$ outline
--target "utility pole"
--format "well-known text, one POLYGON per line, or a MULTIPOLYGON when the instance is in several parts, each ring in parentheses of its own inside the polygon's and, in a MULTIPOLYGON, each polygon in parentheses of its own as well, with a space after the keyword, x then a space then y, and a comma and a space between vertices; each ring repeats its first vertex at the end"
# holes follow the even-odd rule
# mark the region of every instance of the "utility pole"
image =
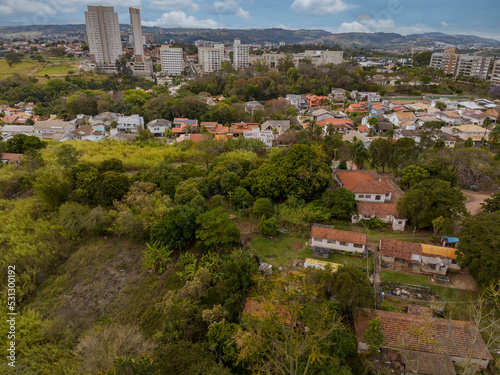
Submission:
POLYGON ((365 227, 366 231, 366 241, 367 241, 365 246, 367 247, 365 248, 366 254, 366 259, 367 273, 367 277, 369 280, 369 258, 368 243, 368 239, 369 229, 367 225, 366 225, 361 221, 359 222, 365 227))

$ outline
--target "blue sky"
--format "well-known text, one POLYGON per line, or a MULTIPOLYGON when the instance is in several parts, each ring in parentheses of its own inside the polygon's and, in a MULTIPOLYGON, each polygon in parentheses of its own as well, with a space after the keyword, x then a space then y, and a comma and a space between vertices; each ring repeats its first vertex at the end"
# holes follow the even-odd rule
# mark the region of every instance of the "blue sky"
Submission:
POLYGON ((113 0, 23 0, 0 0, 0 25, 20 25, 84 23, 84 12, 87 5, 112 5, 119 14, 121 23, 129 23, 128 6, 142 8, 142 25, 168 27, 253 28, 280 27, 294 29, 323 29, 334 33, 341 32, 394 32, 406 34, 436 31, 451 34, 469 34, 500 40, 500 5, 497 0, 301 0, 113 0))

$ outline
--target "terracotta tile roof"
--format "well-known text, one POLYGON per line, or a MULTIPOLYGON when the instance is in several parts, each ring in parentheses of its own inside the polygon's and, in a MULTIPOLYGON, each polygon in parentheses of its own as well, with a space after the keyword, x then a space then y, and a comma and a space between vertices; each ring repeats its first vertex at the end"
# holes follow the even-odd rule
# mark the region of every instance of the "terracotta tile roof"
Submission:
POLYGON ((410 261, 412 253, 422 255, 421 245, 417 243, 408 242, 386 239, 380 239, 380 254, 383 256, 393 257, 410 261))
POLYGON ((348 119, 341 119, 330 117, 316 122, 316 124, 322 127, 330 125, 345 127, 351 128, 355 126, 354 122, 348 119))
POLYGON ((365 216, 382 216, 391 215, 395 217, 398 217, 397 207, 396 203, 385 203, 357 202, 357 209, 359 214, 365 216))
POLYGON ((365 132, 369 132, 370 130, 367 126, 363 125, 359 125, 361 126, 358 126, 357 130, 360 132, 364 133, 365 132))
POLYGON ((243 123, 232 123, 230 129, 230 133, 237 134, 243 134, 244 131, 248 131, 259 127, 258 123, 245 123, 241 122, 243 123))
POLYGON ((456 375, 456 372, 450 356, 446 354, 425 353, 413 351, 403 350, 401 353, 401 361, 405 366, 407 374, 436 375, 456 375))
POLYGON ((367 238, 366 234, 354 232, 338 230, 321 226, 312 225, 314 226, 311 229, 311 237, 349 243, 365 245, 367 244, 367 238))
POLYGON ((341 182, 344 187, 351 191, 355 193, 382 194, 387 194, 394 191, 393 190, 390 185, 384 180, 380 181, 373 178, 369 173, 363 172, 336 172, 337 175, 341 182))
POLYGON ((472 322, 458 321, 398 313, 376 310, 358 309, 355 313, 355 329, 358 340, 364 342, 363 336, 371 319, 379 316, 384 337, 384 347, 399 350, 408 350, 438 354, 447 354, 453 357, 466 358, 470 356, 474 359, 493 360, 481 336, 472 322))
POLYGON ((0 153, 0 158, 2 161, 6 159, 7 163, 18 163, 21 158, 24 155, 20 153, 0 153))

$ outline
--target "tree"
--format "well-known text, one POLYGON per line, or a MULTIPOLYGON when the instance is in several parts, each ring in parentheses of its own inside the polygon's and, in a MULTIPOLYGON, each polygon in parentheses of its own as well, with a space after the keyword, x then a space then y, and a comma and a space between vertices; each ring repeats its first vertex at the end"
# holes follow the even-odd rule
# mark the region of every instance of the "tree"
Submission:
POLYGON ((196 223, 196 213, 194 210, 187 207, 177 207, 167 211, 163 219, 152 227, 150 231, 150 238, 153 243, 159 242, 158 243, 170 249, 178 249, 182 250, 188 246, 190 242, 194 239, 197 226, 196 223))
POLYGON ((446 104, 444 102, 440 101, 436 101, 435 106, 435 107, 441 111, 445 111, 447 108, 446 104))
POLYGON ((252 210, 253 215, 260 218, 260 217, 265 216, 263 217, 268 218, 272 216, 274 212, 273 204, 269 198, 260 198, 256 199, 254 204, 252 210))
POLYGON ((62 166, 66 170, 75 165, 76 165, 81 157, 82 153, 78 151, 72 146, 68 144, 64 143, 64 144, 60 146, 56 152, 56 156, 58 164, 62 166))
POLYGON ((385 168, 391 166, 392 157, 394 150, 394 143, 387 139, 379 138, 371 143, 369 149, 371 161, 372 165, 376 168, 378 167, 382 167, 382 172, 385 172, 385 168))
POLYGON ((323 195, 321 199, 324 207, 328 208, 331 213, 332 217, 342 220, 349 220, 352 214, 357 212, 355 194, 348 190, 344 188, 340 188, 333 190, 327 190, 323 195))
POLYGON ((31 148, 31 149, 26 150, 26 151, 23 156, 22 160, 23 164, 29 168, 30 172, 34 172, 34 170, 44 165, 45 164, 40 150, 31 148))
POLYGON ((238 244, 240 239, 240 231, 236 226, 229 218, 228 214, 222 212, 222 208, 219 207, 198 216, 196 220, 198 227, 196 231, 196 238, 200 240, 206 247, 215 247, 216 249, 230 245, 238 244))
POLYGON ((358 169, 363 169, 364 165, 367 160, 369 160, 369 154, 368 152, 361 141, 357 141, 349 144, 350 149, 353 156, 353 160, 356 165, 358 169))
POLYGON ((472 148, 473 146, 473 139, 470 137, 466 139, 464 143, 464 147, 467 148, 472 148))
POLYGON ((61 175, 45 173, 38 176, 33 186, 34 189, 38 197, 42 199, 47 205, 50 211, 54 211, 58 209, 58 207, 69 199, 69 194, 71 190, 71 183, 61 175))
POLYGON ((403 168, 401 178, 401 187, 408 189, 429 178, 430 174, 427 170, 419 166, 415 165, 411 165, 403 168))
POLYGON ((414 57, 413 61, 413 65, 417 67, 421 67, 428 66, 430 63, 432 52, 428 51, 424 51, 419 53, 414 57))
POLYGON ((449 182, 437 179, 431 179, 422 182, 411 189, 398 201, 397 208, 399 214, 408 218, 412 225, 416 225, 420 228, 432 228, 432 221, 440 216, 455 220, 467 213, 464 203, 466 199, 460 189, 452 186, 449 182))
POLYGON ((103 173, 109 171, 114 171, 120 173, 124 173, 125 169, 121 160, 114 158, 110 158, 112 159, 107 159, 101 162, 101 163, 98 168, 98 172, 103 173))
POLYGON ((477 281, 481 286, 486 286, 490 283, 498 283, 498 276, 500 272, 500 212, 482 212, 472 217, 468 218, 462 222, 462 228, 458 235, 460 239, 457 252, 457 262, 463 267, 467 267, 470 273, 477 281))
POLYGON ((500 211, 500 193, 495 193, 489 198, 485 199, 483 203, 481 203, 481 207, 483 211, 488 212, 495 212, 500 211))
POLYGON ((5 58, 10 68, 14 64, 21 63, 22 61, 22 55, 19 54, 14 52, 9 52, 5 54, 5 58))
POLYGON ((381 326, 381 322, 379 317, 369 320, 368 326, 365 332, 363 337, 366 342, 371 353, 376 353, 383 344, 384 342, 384 337, 381 326))
POLYGON ((352 313, 354 308, 359 307, 370 307, 373 303, 373 292, 366 274, 363 270, 353 266, 341 266, 331 277, 331 284, 329 284, 328 292, 336 299, 345 312, 352 313))
POLYGON ((146 269, 151 270, 160 276, 166 269, 168 264, 172 262, 172 250, 168 250, 167 246, 157 243, 152 244, 146 243, 147 250, 143 251, 143 268, 146 269))
POLYGON ((27 136, 24 134, 17 134, 10 138, 6 142, 5 148, 5 152, 10 153, 23 153, 30 149, 37 149, 35 150, 41 149, 45 147, 45 143, 35 136, 27 136))
POLYGON ((120 200, 127 192, 130 187, 130 180, 126 174, 120 173, 112 171, 108 171, 103 173, 98 186, 97 187, 96 192, 94 196, 94 203, 100 205, 104 206, 108 206, 112 204, 116 200, 120 200))
POLYGON ((292 55, 287 54, 286 56, 279 59, 278 61, 278 65, 277 67, 279 72, 283 73, 287 73, 288 72, 290 68, 294 68, 295 66, 292 55))
POLYGON ((241 187, 237 187, 231 195, 231 201, 235 208, 239 209, 242 208, 248 207, 252 207, 253 201, 253 197, 245 188, 241 187))
POLYGON ((260 230, 263 235, 268 236, 273 236, 278 234, 279 223, 277 218, 273 217, 266 219, 263 216, 260 221, 260 230))

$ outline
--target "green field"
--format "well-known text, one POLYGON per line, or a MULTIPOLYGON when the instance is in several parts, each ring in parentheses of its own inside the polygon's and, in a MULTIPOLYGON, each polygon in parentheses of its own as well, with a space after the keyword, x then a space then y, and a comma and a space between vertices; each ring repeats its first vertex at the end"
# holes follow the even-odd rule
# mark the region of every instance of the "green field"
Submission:
POLYGON ((449 301, 455 301, 462 300, 466 299, 468 295, 475 294, 472 292, 460 289, 456 289, 443 286, 439 286, 431 284, 427 276, 421 275, 411 274, 400 272, 386 271, 381 272, 381 281, 387 281, 398 284, 415 285, 427 287, 439 294, 442 300, 449 301))
POLYGON ((311 256, 311 249, 304 246, 307 240, 303 238, 282 236, 272 238, 268 238, 260 235, 257 235, 252 241, 250 246, 264 261, 271 264, 276 267, 283 266, 296 259, 302 259, 311 256), (303 245, 300 249, 295 249, 292 244, 299 242, 303 245), (269 259, 269 257, 275 257, 275 259, 269 259))
POLYGON ((28 60, 24 60, 20 63, 14 64, 10 68, 6 60, 2 59, 0 62, 0 79, 5 78, 14 74, 27 74, 33 72, 33 73, 37 71, 43 67, 43 63, 28 60))
POLYGON ((53 75, 67 75, 69 70, 73 70, 75 72, 77 71, 74 66, 68 64, 64 64, 62 65, 48 65, 44 67, 36 74, 39 75, 46 75, 44 74, 53 75))

